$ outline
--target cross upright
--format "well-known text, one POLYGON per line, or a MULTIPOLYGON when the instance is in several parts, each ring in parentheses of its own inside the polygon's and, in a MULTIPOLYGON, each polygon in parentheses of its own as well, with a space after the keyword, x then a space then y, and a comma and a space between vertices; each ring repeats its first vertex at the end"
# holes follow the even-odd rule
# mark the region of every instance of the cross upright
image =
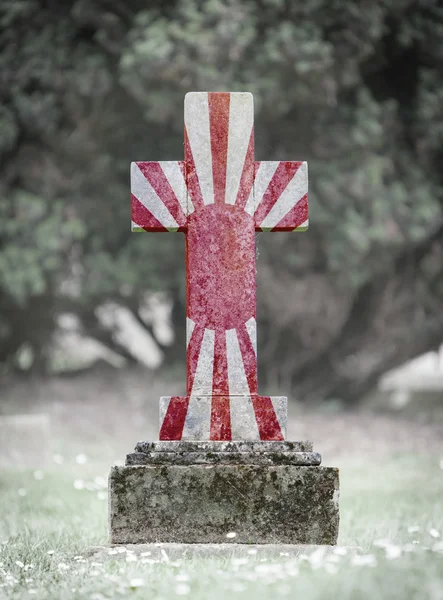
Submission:
POLYGON ((308 182, 306 162, 254 161, 253 100, 251 93, 214 93, 192 92, 185 96, 184 161, 135 162, 131 164, 132 231, 179 231, 186 234, 187 338, 187 396, 162 397, 160 401, 160 440, 250 440, 284 440, 286 431, 287 398, 259 396, 257 382, 255 231, 305 231, 308 226, 308 182))

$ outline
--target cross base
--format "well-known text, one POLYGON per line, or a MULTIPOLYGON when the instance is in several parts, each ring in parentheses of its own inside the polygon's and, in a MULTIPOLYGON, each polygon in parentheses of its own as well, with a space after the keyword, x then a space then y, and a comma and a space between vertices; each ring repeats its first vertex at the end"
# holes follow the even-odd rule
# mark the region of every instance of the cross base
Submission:
POLYGON ((287 424, 287 398, 282 396, 238 395, 203 395, 161 397, 159 414, 160 440, 187 440, 191 441, 200 440, 225 441, 236 440, 259 441, 281 441, 285 439, 287 424))
POLYGON ((136 452, 128 455, 126 466, 112 468, 109 482, 111 543, 117 544, 166 542, 185 543, 222 544, 230 541, 241 544, 335 544, 338 536, 339 514, 338 502, 339 490, 338 469, 317 466, 321 459, 309 442, 261 442, 262 450, 255 449, 257 442, 139 442, 136 452))

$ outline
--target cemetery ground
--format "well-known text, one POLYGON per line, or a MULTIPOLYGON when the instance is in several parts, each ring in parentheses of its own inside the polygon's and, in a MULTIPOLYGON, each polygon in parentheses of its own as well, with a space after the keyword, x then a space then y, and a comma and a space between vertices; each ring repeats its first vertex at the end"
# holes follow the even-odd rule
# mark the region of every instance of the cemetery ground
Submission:
POLYGON ((68 380, 61 378, 36 386, 34 382, 23 382, 2 392, 2 413, 46 412, 52 420, 47 464, 22 468, 3 468, 0 472, 0 598, 84 599, 143 598, 166 600, 182 596, 194 599, 248 598, 361 599, 443 599, 443 416, 438 407, 396 414, 360 408, 351 412, 323 407, 314 411, 290 403, 289 439, 313 439, 315 449, 323 454, 323 464, 339 466, 341 479, 341 520, 339 548, 332 552, 308 549, 295 557, 278 548, 271 556, 255 546, 221 556, 176 556, 161 548, 158 552, 134 551, 128 546, 117 549, 107 547, 107 476, 111 465, 128 453, 139 439, 156 439, 158 397, 170 383, 148 382, 142 373, 110 374, 68 380), (359 547, 358 553, 342 547, 359 547))

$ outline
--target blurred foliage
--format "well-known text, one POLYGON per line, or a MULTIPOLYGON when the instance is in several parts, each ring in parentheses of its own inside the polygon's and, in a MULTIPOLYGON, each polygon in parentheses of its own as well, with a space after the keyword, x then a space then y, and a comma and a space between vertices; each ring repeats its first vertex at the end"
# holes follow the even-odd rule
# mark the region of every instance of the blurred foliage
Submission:
MULTIPOLYGON (((312 378, 336 348, 335 374, 361 383, 383 369, 374 358, 362 360, 360 369, 345 367, 360 350, 377 353, 371 336, 393 351, 384 368, 435 345, 443 336, 443 322, 426 297, 439 298, 438 279, 441 261, 443 110, 441 57, 443 52, 443 8, 437 0, 385 0, 378 2, 335 0, 212 0, 96 1, 4 0, 0 6, 0 71, 1 75, 0 146, 2 169, 0 196, 0 361, 11 361, 25 341, 43 353, 51 338, 58 312, 77 312, 90 326, 96 306, 109 298, 136 309, 145 291, 165 290, 175 299, 175 322, 178 332, 184 323, 184 245, 181 235, 129 235, 128 166, 131 160, 181 159, 183 139, 183 95, 190 90, 247 90, 254 94, 256 118, 256 159, 305 159, 309 160, 311 228, 304 236, 286 234, 259 236, 259 299, 265 364, 278 348, 286 374, 278 367, 274 379, 312 378), (420 330, 433 332, 415 345, 405 332, 412 320, 420 330), (391 315, 405 316, 390 330, 391 315), (381 332, 394 332, 383 342, 381 332), (376 325, 377 313, 386 325, 376 325)), ((318 393, 347 395, 333 386, 318 393)))

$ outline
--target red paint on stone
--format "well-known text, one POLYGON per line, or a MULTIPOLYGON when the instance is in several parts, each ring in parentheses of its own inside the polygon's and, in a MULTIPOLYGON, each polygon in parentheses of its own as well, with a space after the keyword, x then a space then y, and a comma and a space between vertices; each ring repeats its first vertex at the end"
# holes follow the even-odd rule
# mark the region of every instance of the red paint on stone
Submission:
POLYGON ((231 422, 230 415, 230 400, 229 396, 213 396, 211 407, 211 418, 210 439, 220 441, 228 441, 232 440, 231 422))
POLYGON ((300 162, 280 162, 259 205, 256 209, 255 214, 255 222, 259 228, 259 226, 268 214, 300 167, 304 163, 300 162))
POLYGON ((187 217, 184 213, 182 208, 159 162, 138 162, 137 164, 140 170, 146 178, 156 193, 162 200, 175 220, 181 228, 186 226, 187 217))
POLYGON ((136 197, 131 193, 132 215, 133 221, 138 225, 143 228, 147 231, 151 231, 164 232, 168 231, 136 197))
POLYGON ((270 397, 266 396, 260 396, 254 395, 252 399, 261 441, 262 440, 284 441, 284 440, 278 420, 270 397))
POLYGON ((245 325, 243 324, 237 328, 237 335, 242 356, 246 376, 248 383, 250 394, 257 394, 257 389, 258 385, 257 378, 257 363, 255 351, 245 325))
POLYGON ((255 315, 256 286, 255 281, 255 253, 254 222, 252 217, 234 205, 221 205, 211 204, 189 216, 187 236, 187 316, 198 324, 204 322, 206 328, 213 329, 220 327, 225 330, 239 327, 255 315))
POLYGON ((208 93, 210 132, 214 194, 214 200, 216 204, 221 204, 225 203, 226 174, 228 143, 229 113, 230 97, 230 93, 208 93))
POLYGON ((187 133, 185 126, 184 131, 184 144, 185 164, 185 168, 187 191, 195 209, 203 208, 204 204, 194 160, 187 133))
POLYGON ((160 429, 159 440, 180 440, 182 437, 183 429, 188 409, 189 399, 188 397, 179 396, 177 397, 171 397, 166 414, 160 429))
POLYGON ((304 223, 308 218, 308 196, 306 193, 299 201, 279 222, 276 227, 273 228, 272 231, 292 231, 304 223))
MULTIPOLYGON (((233 103, 230 93, 209 93, 206 98, 201 94, 189 114, 188 128, 197 147, 192 148, 186 127, 184 133, 185 162, 178 165, 184 169, 188 199, 175 197, 180 185, 171 185, 160 163, 136 163, 181 230, 186 233, 187 313, 192 331, 187 350, 187 397, 171 397, 160 431, 160 440, 181 440, 185 428, 192 432, 193 420, 206 419, 205 398, 193 399, 188 397, 205 396, 210 399, 210 440, 232 440, 231 406, 238 396, 250 395, 261 440, 284 440, 271 398, 257 395, 257 358, 246 323, 254 334, 256 309, 255 232, 278 200, 302 164, 298 162, 282 162, 278 166, 257 208, 248 201, 253 191, 254 176, 259 163, 254 163, 254 139, 252 122, 248 120, 252 106, 247 97, 238 104, 233 103), (238 129, 230 138, 229 124, 233 105, 244 112, 233 121, 238 129), (226 204, 227 192, 235 195, 235 204, 226 204), (198 414, 187 414, 193 404, 198 414), (188 203, 188 215, 184 215, 182 207, 188 203), (232 175, 227 182, 228 165, 232 175), (230 350, 226 347, 228 329, 230 350), (230 389, 232 377, 235 389, 230 389), (236 370, 241 373, 236 381, 236 370)), ((272 230, 293 230, 307 220, 307 194, 301 198, 294 198, 294 204, 272 230)), ((151 232, 167 230, 134 195, 132 199, 133 222, 151 232)))

